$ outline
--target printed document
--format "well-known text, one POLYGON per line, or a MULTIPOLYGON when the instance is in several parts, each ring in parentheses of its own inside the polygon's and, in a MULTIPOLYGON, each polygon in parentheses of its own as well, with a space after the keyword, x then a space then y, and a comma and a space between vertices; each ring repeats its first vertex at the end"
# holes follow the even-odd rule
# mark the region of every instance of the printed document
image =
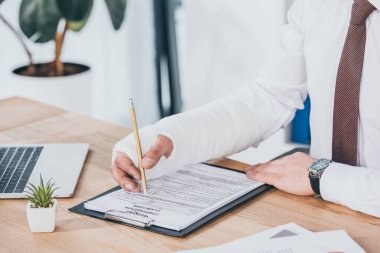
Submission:
POLYGON ((135 193, 118 190, 99 198, 85 203, 85 208, 99 212, 116 214, 126 218, 151 223, 149 224, 175 230, 179 230, 183 229, 214 211, 264 184, 262 183, 253 181, 247 178, 244 173, 218 168, 204 164, 196 164, 184 167, 155 179, 149 180, 148 184, 148 194, 146 198, 142 192, 135 193))

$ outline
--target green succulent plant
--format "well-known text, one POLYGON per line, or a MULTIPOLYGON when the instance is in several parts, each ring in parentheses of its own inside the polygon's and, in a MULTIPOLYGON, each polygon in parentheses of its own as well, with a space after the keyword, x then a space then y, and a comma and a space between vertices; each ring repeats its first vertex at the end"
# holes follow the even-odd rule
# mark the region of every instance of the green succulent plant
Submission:
POLYGON ((54 192, 59 188, 55 187, 55 183, 51 179, 45 184, 43 180, 42 175, 40 175, 40 182, 38 186, 33 185, 35 184, 30 183, 26 186, 27 190, 26 191, 28 200, 32 203, 32 207, 35 208, 48 208, 52 206, 53 204, 53 198, 56 196, 53 196, 54 192))

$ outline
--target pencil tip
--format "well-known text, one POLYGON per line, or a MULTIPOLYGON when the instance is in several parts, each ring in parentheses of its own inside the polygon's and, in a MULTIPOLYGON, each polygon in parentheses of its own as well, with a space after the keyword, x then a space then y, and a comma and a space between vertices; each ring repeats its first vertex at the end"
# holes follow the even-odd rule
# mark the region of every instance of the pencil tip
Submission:
POLYGON ((130 98, 129 101, 130 105, 133 106, 133 102, 134 102, 132 98, 130 98))
POLYGON ((147 196, 147 189, 144 188, 143 191, 146 198, 147 196))

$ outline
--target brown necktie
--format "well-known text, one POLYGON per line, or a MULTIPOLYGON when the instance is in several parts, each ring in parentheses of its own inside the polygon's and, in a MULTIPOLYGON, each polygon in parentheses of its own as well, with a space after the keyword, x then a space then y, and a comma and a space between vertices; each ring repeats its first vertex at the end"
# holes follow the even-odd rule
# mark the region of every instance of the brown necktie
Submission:
POLYGON ((358 129, 359 119, 359 98, 366 40, 366 21, 369 16, 376 8, 367 0, 355 0, 353 4, 350 24, 339 66, 336 84, 334 104, 333 129, 332 160, 340 163, 357 166, 358 129))

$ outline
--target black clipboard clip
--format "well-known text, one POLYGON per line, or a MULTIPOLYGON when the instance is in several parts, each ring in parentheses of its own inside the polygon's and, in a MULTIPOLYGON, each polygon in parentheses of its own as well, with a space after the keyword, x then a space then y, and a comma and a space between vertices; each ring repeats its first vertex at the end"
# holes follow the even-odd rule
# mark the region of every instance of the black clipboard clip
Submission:
POLYGON ((149 228, 155 220, 149 218, 125 212, 118 210, 109 210, 105 213, 104 218, 109 220, 119 222, 136 226, 142 228, 149 228))

